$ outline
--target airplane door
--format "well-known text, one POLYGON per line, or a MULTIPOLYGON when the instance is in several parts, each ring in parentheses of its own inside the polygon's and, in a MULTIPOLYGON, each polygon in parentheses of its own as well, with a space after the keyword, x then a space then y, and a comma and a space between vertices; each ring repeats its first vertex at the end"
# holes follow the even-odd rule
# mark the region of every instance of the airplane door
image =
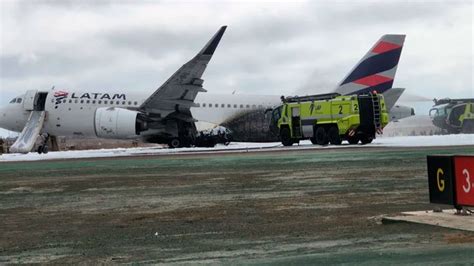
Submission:
POLYGON ((44 111, 45 109, 46 100, 48 93, 46 92, 38 92, 35 98, 34 106, 34 110, 39 111, 44 111))
POLYGON ((37 94, 37 90, 28 90, 25 95, 25 97, 23 103, 23 108, 28 111, 30 111, 34 110, 35 103, 35 99, 37 94))

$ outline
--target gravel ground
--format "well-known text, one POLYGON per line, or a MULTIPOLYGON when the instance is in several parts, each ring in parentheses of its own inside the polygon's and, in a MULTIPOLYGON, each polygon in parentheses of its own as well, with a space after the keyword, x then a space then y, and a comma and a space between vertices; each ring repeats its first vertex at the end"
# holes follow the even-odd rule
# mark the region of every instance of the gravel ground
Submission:
POLYGON ((293 264, 387 263, 474 263, 474 233, 406 223, 382 225, 380 217, 406 211, 431 209, 435 206, 429 204, 426 167, 426 154, 474 153, 474 146, 450 147, 299 150, 272 152, 180 155, 10 163, 0 163, 0 263, 130 263, 200 263, 293 264))

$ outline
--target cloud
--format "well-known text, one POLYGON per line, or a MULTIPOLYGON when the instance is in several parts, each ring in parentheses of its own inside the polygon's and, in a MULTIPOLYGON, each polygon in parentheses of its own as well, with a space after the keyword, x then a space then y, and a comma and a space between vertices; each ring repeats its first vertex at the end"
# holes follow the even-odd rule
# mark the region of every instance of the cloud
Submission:
POLYGON ((211 93, 243 93, 287 95, 326 92, 334 87, 381 35, 388 33, 406 33, 407 37, 394 86, 407 88, 407 92, 430 98, 439 97, 474 97, 472 79, 473 68, 472 47, 472 3, 468 1, 305 1, 286 2, 242 1, 159 1, 33 1, 2 2, 0 65, 0 105, 25 89, 58 87, 87 89, 94 88, 124 88, 153 90, 199 51, 220 25, 230 25, 204 75, 206 89, 211 93))

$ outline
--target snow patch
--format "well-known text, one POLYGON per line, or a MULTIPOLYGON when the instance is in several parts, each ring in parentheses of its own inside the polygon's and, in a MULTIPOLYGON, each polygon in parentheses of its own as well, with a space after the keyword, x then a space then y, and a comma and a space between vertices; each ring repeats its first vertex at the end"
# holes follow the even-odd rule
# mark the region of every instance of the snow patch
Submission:
POLYGON ((17 161, 33 161, 63 159, 98 158, 105 157, 114 157, 148 155, 173 154, 200 153, 210 153, 232 151, 240 151, 244 152, 252 150, 300 149, 319 148, 323 149, 332 148, 371 147, 416 147, 439 146, 474 145, 474 134, 458 134, 454 135, 424 136, 377 137, 372 143, 367 145, 363 145, 317 146, 312 145, 309 140, 301 141, 299 146, 287 147, 283 147, 280 142, 262 143, 244 143, 234 142, 227 146, 221 145, 217 145, 212 148, 186 148, 170 149, 159 147, 125 148, 92 150, 49 152, 48 154, 38 154, 33 152, 26 154, 4 154, 0 155, 0 162, 17 161))

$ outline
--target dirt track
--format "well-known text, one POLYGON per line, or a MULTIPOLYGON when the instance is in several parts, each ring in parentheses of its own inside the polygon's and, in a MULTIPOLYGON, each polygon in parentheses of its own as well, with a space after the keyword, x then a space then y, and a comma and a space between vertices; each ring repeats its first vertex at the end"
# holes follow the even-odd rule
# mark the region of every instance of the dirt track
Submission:
POLYGON ((398 263, 413 262, 474 262, 474 234, 435 227, 409 224, 380 225, 380 216, 399 212, 434 208, 428 202, 425 155, 437 153, 474 153, 474 146, 447 148, 411 148, 316 150, 300 152, 296 150, 274 153, 260 153, 142 157, 0 164, 0 263, 29 262, 75 263, 80 262, 221 262, 226 261, 260 263, 324 263, 359 262, 379 264, 387 260, 398 263))

